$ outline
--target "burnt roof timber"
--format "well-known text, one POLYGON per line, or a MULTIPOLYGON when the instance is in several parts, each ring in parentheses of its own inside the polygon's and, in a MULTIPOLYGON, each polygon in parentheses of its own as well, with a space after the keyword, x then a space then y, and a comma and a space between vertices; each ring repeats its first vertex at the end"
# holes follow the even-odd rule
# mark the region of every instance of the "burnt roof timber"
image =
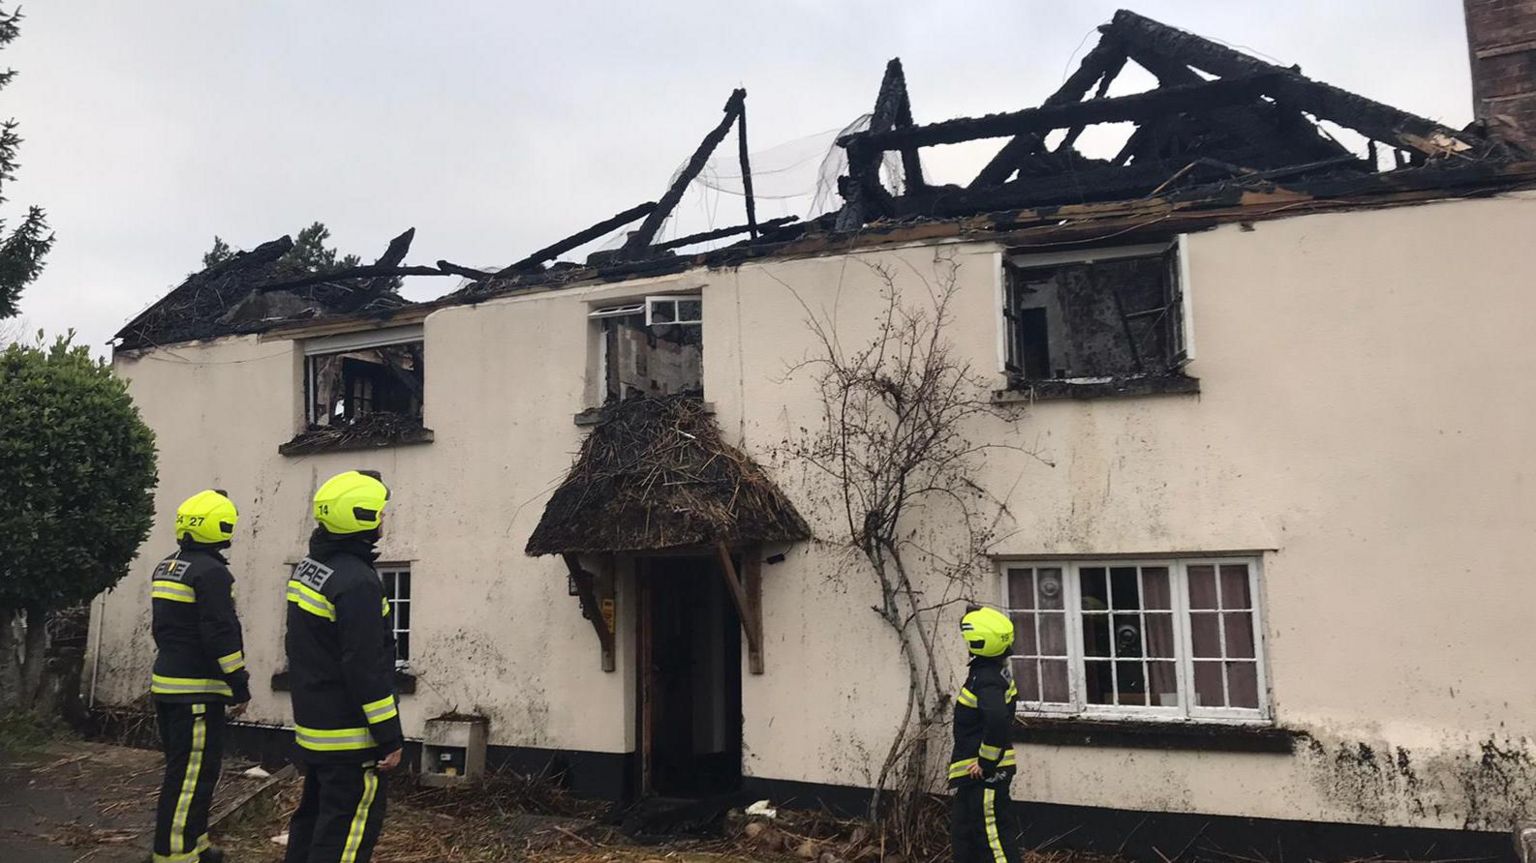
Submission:
MULTIPOLYGON (((1310 123, 1302 123, 1310 139, 1303 139, 1293 131, 1296 127, 1285 123, 1268 122, 1258 114, 1255 106, 1236 106, 1213 112, 1213 116, 1252 145, 1273 150, 1288 142, 1300 150, 1303 159, 1319 159, 1343 154, 1346 150, 1336 143, 1321 138, 1310 123)), ((1155 76, 1162 86, 1176 86, 1200 83, 1204 79, 1184 62, 1164 56, 1146 46, 1140 44, 1127 46, 1127 56, 1155 76)), ((1303 119, 1298 111, 1290 108, 1289 116, 1299 121, 1303 119)))
POLYGON ((1209 40, 1125 10, 1119 10, 1105 30, 1135 49, 1139 47, 1223 78, 1275 71, 1284 75, 1279 91, 1270 94, 1314 115, 1348 126, 1371 138, 1431 156, 1446 155, 1447 146, 1436 139, 1460 141, 1474 151, 1485 151, 1490 145, 1474 136, 1466 136, 1436 122, 1305 77, 1297 70, 1271 64, 1209 40))
POLYGON ((737 114, 736 123, 738 143, 738 154, 743 186, 747 224, 752 239, 756 239, 759 231, 757 219, 748 145, 745 105, 744 101, 737 114))
MULTIPOLYGON (((882 160, 882 151, 855 145, 847 147, 847 182, 839 181, 839 191, 845 203, 838 214, 838 230, 853 230, 867 221, 872 212, 887 212, 891 197, 880 183, 879 172, 882 160)), ((910 121, 910 105, 903 114, 902 103, 908 101, 903 67, 899 58, 893 58, 887 63, 865 134, 886 132, 895 128, 904 115, 910 121)), ((916 164, 916 147, 907 147, 902 150, 905 167, 907 153, 911 153, 916 164)))
POLYGON ((670 250, 706 241, 728 237, 750 232, 755 236, 760 232, 765 233, 798 221, 798 216, 785 216, 754 224, 746 224, 727 227, 698 233, 678 238, 651 246, 650 250, 654 252, 670 250))
POLYGON ((645 202, 605 219, 537 251, 497 272, 495 276, 504 277, 523 272, 537 271, 543 263, 608 233, 639 218, 653 214, 658 206, 658 202, 645 202))
POLYGON ((391 278, 399 276, 442 276, 450 274, 433 267, 419 266, 397 266, 363 265, 329 272, 313 274, 302 278, 268 283, 255 286, 254 290, 258 292, 268 292, 280 290, 288 290, 322 284, 344 282, 350 280, 365 278, 391 278))
POLYGON ((436 264, 438 269, 450 274, 473 279, 489 279, 494 278, 494 273, 480 270, 456 264, 440 259, 436 264))
MULTIPOLYGON (((1058 90, 1043 101, 1042 106, 1077 103, 1097 81, 1113 77, 1125 63, 1124 49, 1116 39, 1105 37, 1100 40, 1058 90)), ((983 168, 969 184, 971 188, 995 185, 1008 179, 1022 159, 1037 152, 1043 144, 1043 136, 1036 133, 1015 136, 983 168)))
MULTIPOLYGON (((1105 69, 1094 94, 1093 99, 1101 99, 1106 97, 1109 88, 1122 70, 1129 59, 1128 55, 1121 52, 1114 57, 1111 65, 1105 69)), ((1062 141, 1056 148, 1054 152, 1064 152, 1072 148, 1076 141, 1088 126, 1080 124, 1069 129, 1062 141)), ((1043 137, 1040 145, 1044 144, 1043 137)))
MULTIPOLYGON (((394 285, 394 276, 379 276, 371 279, 338 307, 338 311, 347 312, 360 309, 374 298, 389 291, 394 285)), ((411 227, 391 240, 385 251, 376 261, 374 266, 399 268, 410 249, 415 233, 415 228, 411 227)))
POLYGON ((638 229, 632 233, 620 251, 620 257, 632 259, 641 255, 652 242, 661 225, 677 205, 686 189, 702 170, 709 158, 744 109, 746 90, 739 88, 733 91, 723 109, 725 116, 705 137, 688 162, 638 229))
POLYGON ((1059 105, 1039 107, 975 118, 959 118, 903 130, 857 133, 838 138, 840 144, 880 151, 907 146, 929 146, 1066 128, 1082 123, 1090 124, 1146 120, 1170 112, 1221 107, 1254 99, 1280 83, 1281 75, 1273 72, 1255 73, 1182 86, 1166 87, 1132 95, 1059 105))

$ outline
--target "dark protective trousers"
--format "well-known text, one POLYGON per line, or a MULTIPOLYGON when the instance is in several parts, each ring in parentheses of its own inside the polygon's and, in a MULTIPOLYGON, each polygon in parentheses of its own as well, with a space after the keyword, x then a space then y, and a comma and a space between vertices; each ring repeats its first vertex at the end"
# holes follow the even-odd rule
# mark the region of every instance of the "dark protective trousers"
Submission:
POLYGON ((951 835, 955 863, 1019 863, 1019 852, 1016 846, 1017 831, 1013 827, 1008 783, 1005 778, 995 783, 973 780, 963 782, 954 789, 951 812, 951 835))
POLYGON ((384 786, 373 761, 357 765, 307 764, 302 799, 290 822, 288 845, 284 863, 368 863, 383 824, 386 806, 384 786))
POLYGON ((157 807, 152 860, 156 863, 194 863, 208 846, 207 825, 210 806, 221 769, 225 707, 222 703, 199 704, 170 703, 156 701, 157 717, 166 764, 157 807))

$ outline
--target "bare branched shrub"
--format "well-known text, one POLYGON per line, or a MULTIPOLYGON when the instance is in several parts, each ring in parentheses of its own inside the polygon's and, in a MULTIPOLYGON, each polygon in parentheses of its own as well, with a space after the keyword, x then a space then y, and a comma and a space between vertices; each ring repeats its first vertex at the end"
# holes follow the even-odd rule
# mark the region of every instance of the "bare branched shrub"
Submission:
POLYGON ((790 369, 790 376, 810 376, 821 402, 819 422, 786 444, 784 455, 807 468, 824 508, 841 513, 840 537, 818 533, 821 540, 841 546, 864 564, 848 570, 865 572, 877 593, 872 608, 897 639, 909 682, 906 705, 875 780, 869 816, 893 829, 892 839, 905 845, 918 828, 921 797, 937 786, 935 747, 943 746, 952 671, 945 663, 939 624, 947 607, 967 601, 989 567, 985 557, 1008 515, 1005 504, 988 494, 975 479, 988 449, 1022 449, 1002 442, 973 439, 991 421, 1011 418, 1012 410, 994 404, 987 380, 954 350, 950 337, 959 265, 951 253, 936 252, 930 274, 913 267, 900 273, 887 264, 869 264, 879 284, 880 312, 873 337, 848 346, 830 314, 818 312, 796 291, 817 345, 815 353, 790 369), (904 293, 899 283, 922 285, 904 293))

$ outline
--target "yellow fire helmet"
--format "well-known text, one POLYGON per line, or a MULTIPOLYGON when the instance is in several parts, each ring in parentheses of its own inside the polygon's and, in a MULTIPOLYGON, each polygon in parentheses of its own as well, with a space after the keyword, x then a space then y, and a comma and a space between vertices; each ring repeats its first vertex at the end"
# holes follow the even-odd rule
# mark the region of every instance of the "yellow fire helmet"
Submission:
POLYGON ((382 513, 390 495, 378 472, 354 470, 335 475, 322 484, 314 496, 313 509, 315 519, 329 532, 335 534, 353 534, 374 530, 380 526, 382 513))
POLYGON ((230 541, 238 518, 237 508, 224 491, 219 489, 209 489, 197 493, 180 504, 176 514, 175 531, 178 541, 189 538, 198 543, 216 544, 230 541))
POLYGON ((988 607, 981 607, 965 614, 961 622, 961 629, 971 654, 984 657, 996 657, 1004 655, 1012 645, 1014 638, 1014 627, 1009 617, 995 609, 988 607))

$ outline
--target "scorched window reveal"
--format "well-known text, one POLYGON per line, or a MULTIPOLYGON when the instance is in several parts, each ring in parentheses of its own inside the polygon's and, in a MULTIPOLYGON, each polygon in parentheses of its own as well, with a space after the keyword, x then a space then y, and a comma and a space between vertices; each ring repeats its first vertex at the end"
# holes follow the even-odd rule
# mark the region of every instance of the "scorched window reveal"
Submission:
POLYGON ((1003 323, 1005 368, 1011 387, 1022 389, 1040 381, 1101 381, 1107 379, 1174 375, 1190 358, 1185 302, 1182 242, 1112 248, 1086 252, 1008 256, 1005 260, 1003 323))
POLYGON ((420 328, 416 326, 405 333, 387 331, 355 334, 316 340, 305 345, 306 369, 307 420, 310 427, 338 427, 352 425, 368 417, 388 414, 420 425, 424 401, 424 348, 420 328))
POLYGON ((608 404, 634 397, 690 393, 702 395, 702 300, 698 294, 653 296, 594 309, 588 316, 599 329, 597 373, 601 376, 598 394, 600 404, 608 404))
POLYGON ((1022 713, 1099 715, 1118 718, 1254 721, 1268 718, 1259 599, 1258 560, 1251 558, 1008 564, 1004 568, 1004 599, 1016 628, 1012 665, 1022 713))

